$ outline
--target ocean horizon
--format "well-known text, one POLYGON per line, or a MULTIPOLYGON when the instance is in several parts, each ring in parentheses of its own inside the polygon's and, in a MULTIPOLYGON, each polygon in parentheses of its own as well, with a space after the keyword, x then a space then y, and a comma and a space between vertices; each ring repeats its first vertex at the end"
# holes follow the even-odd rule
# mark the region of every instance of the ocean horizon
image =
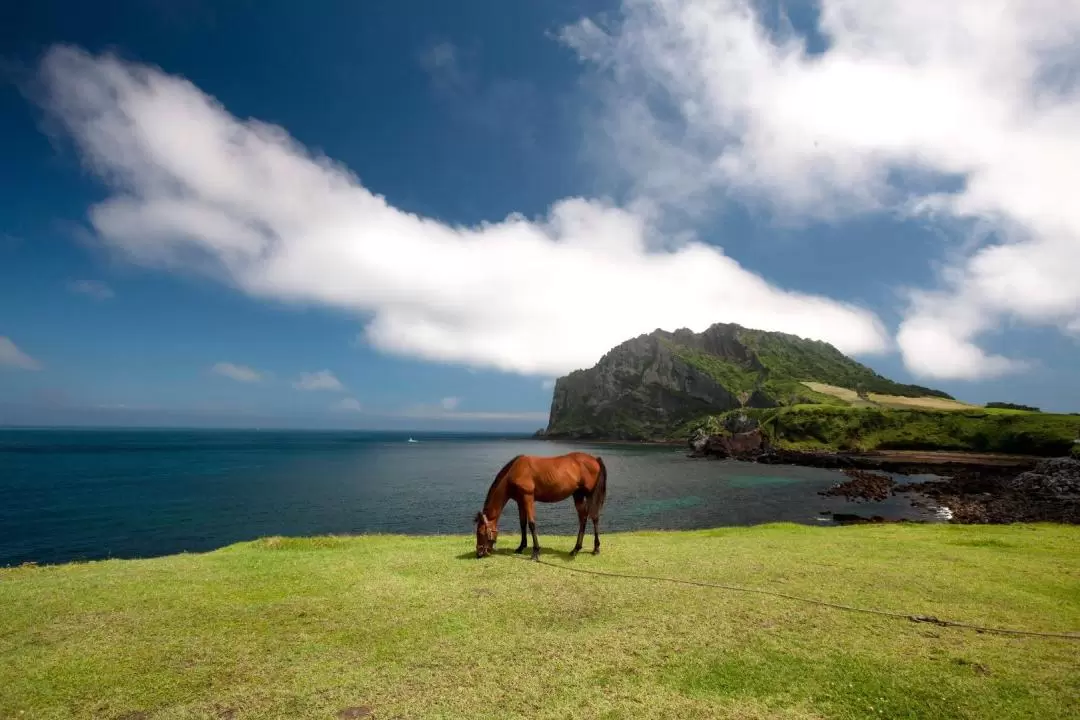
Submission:
MULTIPOLYGON (((530 433, 461 431, 219 429, 207 428, 39 428, 0 428, 0 493, 0 565, 149 557, 182 552, 201 552, 263 536, 372 533, 468 535, 496 471, 513 456, 522 453, 553 455, 579 449, 603 456, 609 469, 609 490, 600 532, 655 529, 694 529, 784 521, 815 525, 830 524, 830 512, 850 512, 933 521, 932 514, 899 497, 868 506, 816 494, 844 478, 833 470, 687 458, 685 447, 573 442, 532 437, 530 433)), ((536 505, 539 537, 576 534, 576 515, 571 501, 536 505)), ((500 524, 500 536, 516 543, 518 531, 516 506, 509 504, 500 524)))

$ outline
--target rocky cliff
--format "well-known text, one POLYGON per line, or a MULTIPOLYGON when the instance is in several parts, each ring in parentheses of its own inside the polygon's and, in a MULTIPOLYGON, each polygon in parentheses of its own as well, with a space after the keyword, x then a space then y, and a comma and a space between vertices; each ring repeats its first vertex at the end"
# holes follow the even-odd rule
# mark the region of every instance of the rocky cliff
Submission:
POLYGON ((840 399, 813 391, 803 382, 818 382, 854 390, 895 395, 949 397, 939 391, 896 383, 849 358, 829 344, 786 334, 748 329, 734 324, 715 324, 699 334, 686 329, 670 332, 659 330, 626 341, 605 354, 593 368, 570 373, 555 383, 546 437, 641 440, 670 437, 681 426, 702 417, 742 407, 762 408, 801 403, 845 404, 840 399))

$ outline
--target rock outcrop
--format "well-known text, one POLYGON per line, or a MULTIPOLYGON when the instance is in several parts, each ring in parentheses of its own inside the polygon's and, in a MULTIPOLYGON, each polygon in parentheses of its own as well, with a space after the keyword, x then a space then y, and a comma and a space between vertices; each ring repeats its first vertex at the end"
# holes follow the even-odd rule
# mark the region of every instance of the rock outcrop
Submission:
POLYGON ((735 394, 710 373, 680 357, 665 340, 668 334, 658 331, 626 342, 606 354, 593 369, 576 371, 556 381, 546 436, 633 440, 664 436, 669 429, 701 416, 737 408, 741 405, 735 394))
POLYGON ((693 454, 697 456, 721 459, 728 458, 751 461, 756 460, 768 452, 770 448, 768 440, 759 427, 746 432, 730 434, 715 434, 706 437, 703 442, 691 443, 693 454))
POLYGON ((1040 461, 1032 470, 1019 474, 1005 483, 1006 488, 1012 491, 1033 496, 1044 496, 1068 499, 1080 500, 1080 460, 1072 457, 1059 457, 1040 461))

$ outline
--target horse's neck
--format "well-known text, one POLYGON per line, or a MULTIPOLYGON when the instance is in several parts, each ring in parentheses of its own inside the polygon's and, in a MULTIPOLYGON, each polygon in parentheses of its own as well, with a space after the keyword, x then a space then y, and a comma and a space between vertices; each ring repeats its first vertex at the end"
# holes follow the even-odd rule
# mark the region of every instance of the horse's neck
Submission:
POLYGON ((508 492, 508 482, 505 476, 501 480, 493 484, 490 489, 484 504, 484 514, 490 522, 497 523, 499 517, 509 499, 508 492))

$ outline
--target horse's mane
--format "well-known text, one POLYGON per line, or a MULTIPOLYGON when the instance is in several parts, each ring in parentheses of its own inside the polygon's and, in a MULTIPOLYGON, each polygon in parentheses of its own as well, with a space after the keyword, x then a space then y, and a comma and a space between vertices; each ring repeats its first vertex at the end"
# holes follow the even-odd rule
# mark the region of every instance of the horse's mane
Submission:
POLYGON ((524 455, 520 455, 515 456, 502 467, 496 475, 490 486, 485 498, 484 507, 486 509, 489 502, 495 489, 510 469, 513 464, 524 455))

